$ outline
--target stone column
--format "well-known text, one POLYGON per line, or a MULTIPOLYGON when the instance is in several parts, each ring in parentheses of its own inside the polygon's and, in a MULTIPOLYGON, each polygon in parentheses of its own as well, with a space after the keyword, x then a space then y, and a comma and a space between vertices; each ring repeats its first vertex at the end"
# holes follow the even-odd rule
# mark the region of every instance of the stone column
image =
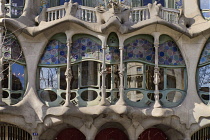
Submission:
POLYGON ((64 106, 68 107, 73 106, 74 106, 70 101, 71 93, 70 86, 71 80, 73 76, 72 77, 71 64, 71 48, 72 44, 71 40, 67 42, 67 66, 65 74, 66 76, 66 81, 67 85, 66 90, 66 100, 64 106))
POLYGON ((2 87, 2 80, 4 79, 3 70, 3 63, 4 59, 2 53, 3 43, 3 39, 4 27, 1 26, 0 29, 0 106, 5 106, 6 105, 2 100, 2 96, 3 92, 2 87))
POLYGON ((159 43, 159 39, 160 33, 158 32, 154 32, 153 34, 154 38, 155 42, 154 40, 155 54, 155 61, 154 76, 154 80, 155 88, 154 95, 155 101, 154 108, 160 108, 161 106, 159 99, 159 90, 158 86, 160 82, 160 77, 158 76, 160 76, 158 64, 158 53, 159 43))
POLYGON ((101 70, 102 82, 101 90, 101 94, 102 98, 101 96, 101 100, 99 104, 100 105, 106 105, 106 89, 105 80, 107 73, 105 59, 106 52, 106 48, 107 48, 105 44, 103 44, 102 47, 103 53, 103 57, 101 70))
POLYGON ((119 91, 120 97, 116 104, 119 105, 125 105, 124 94, 124 78, 123 80, 124 76, 124 71, 123 58, 123 54, 124 46, 122 45, 119 47, 120 51, 120 65, 119 70, 120 82, 119 91))
POLYGON ((0 0, 0 18, 1 18, 5 17, 6 13, 5 8, 6 1, 4 0, 0 0))

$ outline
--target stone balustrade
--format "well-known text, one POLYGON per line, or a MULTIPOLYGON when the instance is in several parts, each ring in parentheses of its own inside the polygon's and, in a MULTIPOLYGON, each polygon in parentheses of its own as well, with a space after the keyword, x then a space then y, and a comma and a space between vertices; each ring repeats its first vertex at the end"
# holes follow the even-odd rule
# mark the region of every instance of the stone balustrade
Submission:
POLYGON ((96 22, 96 12, 95 8, 84 6, 79 5, 78 8, 77 12, 76 17, 84 21, 90 22, 94 22, 92 23, 96 22))
POLYGON ((149 10, 147 6, 142 6, 144 7, 136 7, 132 8, 130 15, 130 21, 135 22, 133 23, 137 23, 141 21, 146 20, 150 18, 150 15, 149 10))
POLYGON ((176 9, 162 7, 160 10, 159 14, 160 18, 161 18, 166 21, 174 24, 178 24, 178 20, 180 15, 180 11, 176 9))
MULTIPOLYGON (((150 12, 148 6, 144 6, 140 7, 133 7, 130 11, 129 21, 130 21, 133 23, 137 23, 151 18, 150 12)), ((95 23, 97 22, 96 13, 97 12, 95 8, 79 5, 76 11, 76 15, 75 15, 77 18, 87 22, 95 23)), ((174 24, 178 24, 178 22, 180 15, 180 11, 176 9, 161 7, 159 11, 159 17, 164 20, 166 21, 174 24)), ((46 13, 47 11, 47 19, 46 21, 48 22, 60 19, 66 15, 66 10, 64 5, 60 5, 62 6, 50 7, 52 8, 47 8, 46 13)))
POLYGON ((47 8, 46 13, 47 11, 47 22, 56 20, 60 19, 64 17, 66 13, 64 5, 60 5, 62 6, 50 7, 52 8, 47 8))

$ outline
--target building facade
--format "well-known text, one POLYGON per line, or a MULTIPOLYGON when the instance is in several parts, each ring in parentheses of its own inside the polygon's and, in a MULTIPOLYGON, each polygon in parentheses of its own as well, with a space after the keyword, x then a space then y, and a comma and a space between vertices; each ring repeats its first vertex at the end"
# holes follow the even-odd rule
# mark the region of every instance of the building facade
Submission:
POLYGON ((0 77, 0 139, 5 140, 113 140, 205 140, 210 138, 210 109, 209 105, 210 95, 210 25, 209 21, 210 13, 210 0, 162 0, 158 1, 148 0, 121 0, 117 1, 99 0, 94 1, 84 0, 12 0, 0 0, 0 77))

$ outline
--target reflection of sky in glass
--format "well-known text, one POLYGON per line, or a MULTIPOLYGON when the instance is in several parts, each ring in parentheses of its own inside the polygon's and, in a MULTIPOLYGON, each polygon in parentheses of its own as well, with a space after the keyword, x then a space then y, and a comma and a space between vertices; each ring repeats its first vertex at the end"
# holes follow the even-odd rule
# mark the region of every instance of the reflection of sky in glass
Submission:
POLYGON ((205 18, 209 18, 210 16, 210 12, 204 12, 202 13, 205 18))
POLYGON ((58 68, 41 68, 40 71, 40 87, 41 89, 50 88, 58 88, 58 80, 57 76, 58 68))
POLYGON ((200 0, 200 9, 210 9, 210 4, 209 0, 200 0))
POLYGON ((14 63, 12 66, 12 73, 15 77, 19 79, 21 83, 23 88, 24 88, 25 83, 24 78, 25 74, 24 76, 24 66, 14 63))

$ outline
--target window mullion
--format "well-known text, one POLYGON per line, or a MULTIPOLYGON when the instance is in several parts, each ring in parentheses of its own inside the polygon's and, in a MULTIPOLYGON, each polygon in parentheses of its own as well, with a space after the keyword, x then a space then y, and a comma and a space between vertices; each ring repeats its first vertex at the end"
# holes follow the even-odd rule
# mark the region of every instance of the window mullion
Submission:
POLYGON ((8 88, 11 92, 12 88, 12 66, 10 61, 9 63, 9 76, 8 80, 9 78, 8 83, 9 81, 8 86, 8 88))
POLYGON ((104 44, 102 45, 103 57, 101 70, 102 78, 101 94, 102 96, 101 95, 101 100, 100 105, 105 105, 106 103, 106 88, 105 81, 107 73, 106 66, 105 58, 106 52, 106 46, 107 48, 106 44, 104 44))
POLYGON ((164 89, 167 89, 167 68, 164 68, 164 89))
POLYGON ((159 93, 160 95, 158 84, 159 86, 160 80, 160 70, 158 65, 159 61, 158 55, 159 56, 158 50, 159 46, 159 39, 160 33, 158 32, 154 32, 153 34, 155 39, 154 43, 155 51, 155 62, 154 75, 154 79, 155 89, 154 94, 155 102, 154 107, 156 108, 161 107, 161 105, 159 99, 159 93))

